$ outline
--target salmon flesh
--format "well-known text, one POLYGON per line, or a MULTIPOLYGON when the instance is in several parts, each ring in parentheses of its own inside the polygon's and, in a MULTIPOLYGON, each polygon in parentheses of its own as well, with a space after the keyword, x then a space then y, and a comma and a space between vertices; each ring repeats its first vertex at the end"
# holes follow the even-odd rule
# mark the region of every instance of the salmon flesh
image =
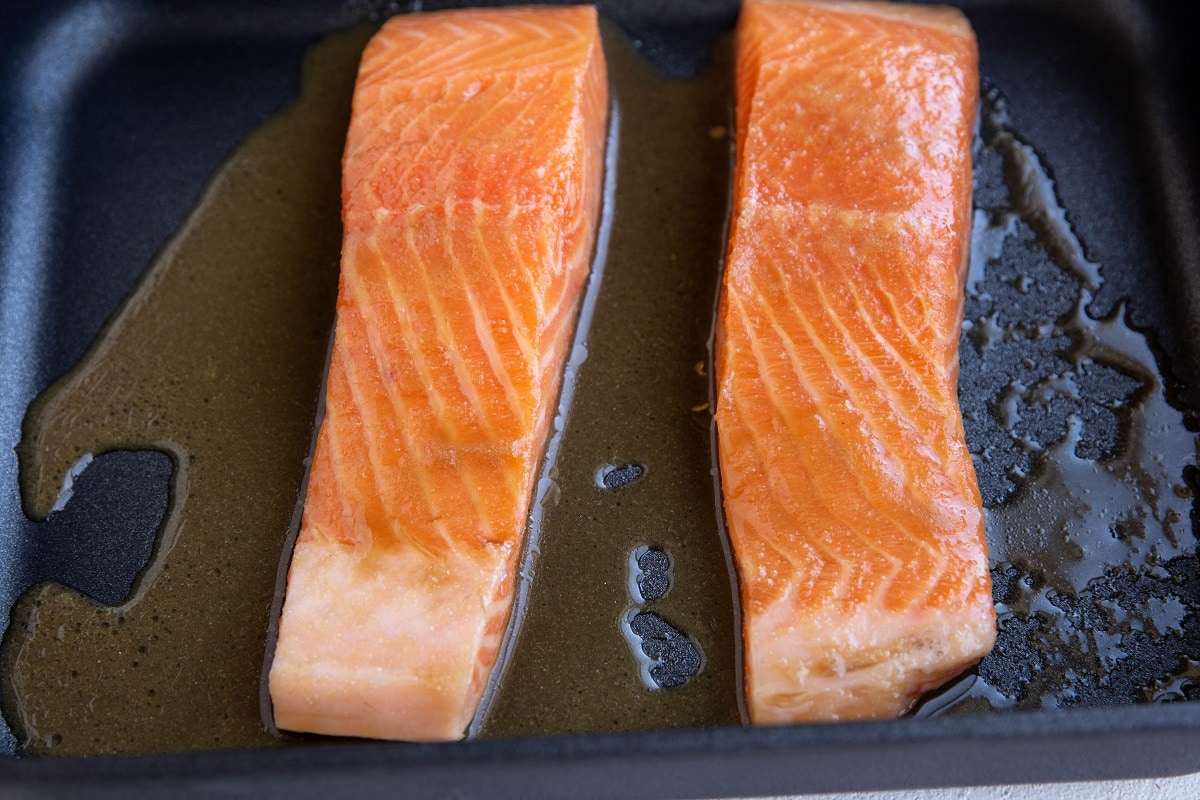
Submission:
POLYGON ((269 677, 275 723, 281 728, 337 735, 431 741, 463 738, 491 673, 512 607, 517 559, 593 248, 600 209, 608 108, 605 66, 594 8, 485 9, 403 15, 388 21, 366 47, 358 74, 343 165, 343 246, 335 335, 321 422, 269 677))
POLYGON ((733 210, 716 341, 717 431, 724 506, 742 597, 746 705, 753 724, 887 717, 903 713, 923 693, 967 669, 990 650, 996 633, 980 495, 957 400, 958 352, 971 221, 971 144, 978 97, 977 49, 971 27, 957 10, 885 3, 748 0, 738 24, 736 80, 737 152, 733 210))

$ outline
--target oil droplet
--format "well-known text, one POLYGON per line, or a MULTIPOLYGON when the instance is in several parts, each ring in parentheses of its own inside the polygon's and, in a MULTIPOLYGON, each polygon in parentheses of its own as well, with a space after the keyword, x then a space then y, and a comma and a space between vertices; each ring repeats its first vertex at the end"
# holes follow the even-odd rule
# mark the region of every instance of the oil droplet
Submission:
POLYGON ((702 671, 703 657, 699 646, 686 634, 654 612, 640 611, 634 609, 625 619, 623 629, 639 662, 643 681, 648 688, 673 689, 682 686, 702 671))
POLYGON ((645 473, 645 469, 641 464, 632 463, 616 465, 606 465, 596 472, 596 484, 601 488, 612 490, 620 489, 641 478, 645 473))
POLYGON ((671 588, 671 560, 665 551, 654 547, 639 547, 630 554, 629 575, 629 594, 639 603, 658 601, 665 597, 671 588))

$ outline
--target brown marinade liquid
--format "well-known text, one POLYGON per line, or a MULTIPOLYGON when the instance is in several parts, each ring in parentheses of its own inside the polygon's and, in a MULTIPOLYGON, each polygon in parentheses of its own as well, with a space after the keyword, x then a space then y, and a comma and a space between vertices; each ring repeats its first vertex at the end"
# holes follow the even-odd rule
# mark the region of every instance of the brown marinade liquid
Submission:
MULTIPOLYGON (((74 755, 255 747, 320 739, 268 733, 260 709, 261 678, 279 562, 289 539, 306 470, 335 304, 340 248, 340 163, 358 57, 372 30, 363 27, 333 36, 309 51, 299 101, 252 132, 216 173, 194 210, 78 364, 40 396, 28 411, 19 457, 26 509, 38 519, 49 513, 72 466, 84 455, 122 449, 157 449, 174 459, 170 505, 149 563, 124 604, 111 608, 54 583, 33 587, 16 605, 4 649, 6 716, 21 730, 24 752, 74 755)), ((712 495, 707 408, 708 378, 701 373, 721 259, 729 181, 730 47, 721 47, 715 64, 693 81, 668 80, 645 63, 617 28, 604 30, 620 134, 613 228, 602 286, 557 465, 558 505, 546 505, 528 613, 480 736, 738 723, 732 596, 712 495), (636 604, 629 591, 631 551, 645 544, 664 549, 672 560, 672 588, 661 600, 643 604, 692 639, 704 657, 703 670, 678 689, 649 689, 622 619, 636 604), (621 459, 645 466, 644 477, 614 492, 596 485, 597 469, 621 459)))
POLYGON ((281 742, 261 725, 258 689, 277 566, 303 479, 335 305, 340 252, 340 163, 357 60, 371 31, 355 29, 316 46, 307 57, 299 99, 292 107, 259 126, 216 173, 192 212, 76 366, 37 398, 27 413, 19 455, 21 487, 27 511, 40 518, 50 512, 68 469, 84 454, 121 449, 158 449, 172 455, 171 501, 153 553, 125 604, 110 608, 54 583, 32 588, 15 607, 4 653, 8 718, 23 730, 25 752, 77 755, 265 746, 281 742))

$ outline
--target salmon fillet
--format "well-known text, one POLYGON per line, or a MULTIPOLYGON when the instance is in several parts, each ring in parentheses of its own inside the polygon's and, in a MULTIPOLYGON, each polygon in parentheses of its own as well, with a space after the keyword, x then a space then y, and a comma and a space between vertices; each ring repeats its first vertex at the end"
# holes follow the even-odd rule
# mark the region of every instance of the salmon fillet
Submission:
POLYGON ((751 0, 744 6, 737 35, 737 155, 733 213, 718 323, 716 357, 718 447, 726 517, 737 566, 742 604, 746 698, 755 724, 884 717, 901 713, 922 693, 966 669, 989 651, 996 635, 981 502, 956 395, 959 339, 970 228, 972 130, 978 95, 977 52, 971 27, 956 10, 874 3, 751 0))
POLYGON ((608 105, 605 67, 594 9, 571 7, 440 12, 393 17, 368 44, 360 65, 343 165, 344 240, 335 334, 325 404, 268 681, 278 727, 327 734, 411 740, 461 739, 488 681, 511 609, 515 574, 538 468, 556 402, 599 218, 608 105))

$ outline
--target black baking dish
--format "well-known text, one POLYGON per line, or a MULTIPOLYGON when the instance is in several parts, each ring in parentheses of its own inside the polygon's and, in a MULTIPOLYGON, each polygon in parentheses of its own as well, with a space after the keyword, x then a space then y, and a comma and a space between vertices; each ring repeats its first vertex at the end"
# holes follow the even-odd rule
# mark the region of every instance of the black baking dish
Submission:
MULTIPOLYGON (((111 606, 124 602, 154 546, 153 533, 172 501, 169 480, 180 453, 119 452, 103 456, 105 469, 82 474, 74 501, 43 523, 31 523, 21 509, 15 453, 28 403, 77 362, 154 257, 184 221, 215 169, 251 130, 295 101, 301 60, 316 40, 354 24, 414 8, 385 2, 57 0, 40 4, 0 3, 0 595, 6 610, 34 585, 59 580, 111 606)), ((109 796, 149 788, 187 795, 325 796, 334 792, 485 796, 669 797, 738 796, 881 788, 1162 776, 1200 771, 1200 713, 1195 684, 1178 679, 1180 703, 1136 702, 1153 674, 1172 674, 1176 661, 1200 662, 1200 615, 1187 606, 1170 634, 1129 649, 1124 689, 1082 680, 1059 708, 964 713, 886 722, 756 729, 731 726, 483 740, 447 746, 305 741, 304 746, 161 754, 169 745, 126 757, 52 759, 16 756, 0 759, 0 787, 45 796, 109 796)), ((1200 405, 1200 220, 1196 206, 1197 130, 1184 68, 1189 40, 1180 9, 1166 2, 966 0, 960 4, 978 31, 984 85, 1002 96, 1019 134, 1036 150, 1089 260, 1103 266, 1105 283, 1087 310, 1099 319, 1119 312, 1146 341, 1166 379, 1165 397, 1191 431, 1200 405)), ((602 15, 625 30, 656 69, 682 80, 704 66, 713 43, 734 24, 738 8, 728 0, 613 2, 600 4, 602 15)), ((1200 592, 1200 574, 1172 577, 1184 592, 1200 592)), ((8 625, 23 626, 30 608, 19 605, 8 625)), ((1001 475, 983 493, 1004 494, 1001 475)), ((4 751, 18 743, 3 727, 4 751)), ((1195 503, 1181 523, 1195 527, 1195 503)))

